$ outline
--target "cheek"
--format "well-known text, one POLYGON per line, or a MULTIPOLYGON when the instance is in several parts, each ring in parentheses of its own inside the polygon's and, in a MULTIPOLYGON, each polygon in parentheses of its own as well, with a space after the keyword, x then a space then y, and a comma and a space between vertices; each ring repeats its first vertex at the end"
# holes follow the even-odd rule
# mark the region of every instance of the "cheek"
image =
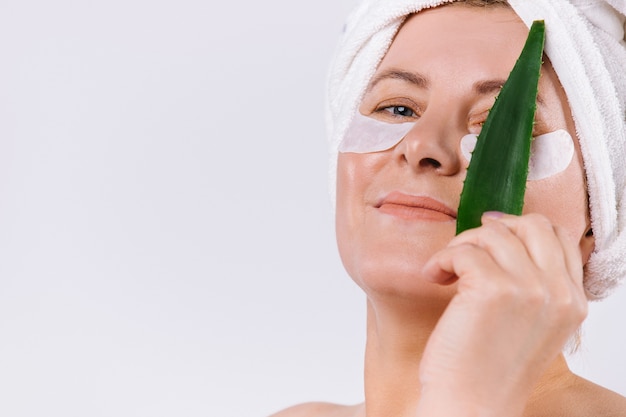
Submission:
POLYGON ((370 159, 367 154, 339 153, 338 159, 336 207, 336 238, 342 261, 349 274, 354 277, 358 262, 360 250, 360 246, 364 239, 364 220, 366 200, 366 195, 371 186, 373 175, 370 159))
POLYGON ((335 219, 336 238, 339 251, 345 267, 349 269, 346 263, 346 250, 351 246, 349 241, 351 236, 350 227, 352 217, 350 208, 349 195, 353 189, 353 185, 351 179, 354 175, 350 175, 350 171, 347 166, 346 162, 341 163, 342 158, 340 153, 337 173, 336 196, 335 219))
POLYGON ((559 174, 543 180, 531 181, 528 185, 524 213, 536 212, 545 215, 555 224, 565 228, 573 239, 578 242, 587 229, 588 210, 585 184, 583 178, 583 172, 580 162, 575 158, 566 170, 559 174))
POLYGON ((359 168, 359 155, 340 153, 338 157, 337 171, 336 198, 336 221, 338 228, 344 229, 354 223, 357 215, 356 209, 358 201, 363 199, 363 195, 365 191, 365 185, 363 179, 363 174, 359 168))
POLYGON ((372 283, 372 276, 380 276, 382 271, 376 269, 384 267, 381 260, 385 255, 385 248, 380 245, 383 240, 381 236, 386 234, 375 213, 374 205, 380 189, 385 182, 385 161, 383 157, 385 153, 358 154, 354 153, 340 153, 338 161, 336 211, 336 236, 341 259, 346 270, 353 280, 368 293, 372 283))

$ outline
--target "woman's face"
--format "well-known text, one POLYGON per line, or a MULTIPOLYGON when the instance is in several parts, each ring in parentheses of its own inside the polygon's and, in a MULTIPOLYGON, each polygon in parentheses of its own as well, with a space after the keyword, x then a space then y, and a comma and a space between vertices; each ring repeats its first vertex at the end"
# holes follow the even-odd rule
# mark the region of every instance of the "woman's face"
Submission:
MULTIPOLYGON (((494 99, 520 53, 529 30, 511 9, 503 7, 476 8, 456 4, 427 10, 413 16, 403 25, 369 85, 360 108, 361 114, 391 123, 415 122, 414 128, 391 150, 369 153, 341 153, 338 160, 336 228, 339 247, 344 265, 353 278, 370 296, 380 295, 431 297, 435 300, 448 300, 453 289, 429 284, 420 279, 421 268, 431 255, 445 246, 455 236, 455 217, 468 163, 460 151, 460 140, 466 134, 479 132, 494 99)), ((565 171, 544 179, 528 182, 524 211, 541 213, 565 229, 578 242, 588 229, 586 191, 578 142, 574 139, 576 154, 565 171)), ((551 66, 547 62, 542 68, 534 137, 563 128, 575 138, 574 125, 563 90, 551 66)))

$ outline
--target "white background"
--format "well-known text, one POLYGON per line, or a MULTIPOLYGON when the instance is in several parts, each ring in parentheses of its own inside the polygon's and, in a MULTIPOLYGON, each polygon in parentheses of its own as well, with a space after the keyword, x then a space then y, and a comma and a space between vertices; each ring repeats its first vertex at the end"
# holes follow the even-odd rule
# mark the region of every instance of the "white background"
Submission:
MULTIPOLYGON (((192 0, 128 0, 86 1, 1 0, 0 15, 0 416, 117 416, 265 416, 288 405, 313 399, 353 404, 362 400, 361 375, 364 335, 364 298, 343 272, 335 247, 331 209, 327 191, 327 162, 322 109, 326 69, 345 16, 356 0, 326 0, 306 3, 283 0, 223 2, 192 0)), ((583 375, 626 395, 623 319, 626 314, 626 292, 622 291, 604 303, 593 305, 582 350, 573 364, 583 375)))

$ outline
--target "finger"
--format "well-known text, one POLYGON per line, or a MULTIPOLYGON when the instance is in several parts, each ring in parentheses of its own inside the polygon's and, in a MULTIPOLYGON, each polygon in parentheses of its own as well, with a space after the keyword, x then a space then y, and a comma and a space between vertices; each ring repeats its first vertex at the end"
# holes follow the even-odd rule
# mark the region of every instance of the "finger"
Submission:
POLYGON ((496 263, 504 270, 513 272, 518 276, 530 273, 534 265, 526 248, 522 241, 505 224, 495 221, 487 221, 483 226, 466 231, 457 236, 450 242, 449 246, 454 246, 464 244, 472 244, 480 247, 488 251, 496 263))
POLYGON ((557 236, 562 243, 568 274, 570 278, 569 282, 570 286, 569 290, 572 298, 566 301, 566 305, 569 304, 569 308, 573 315, 578 318, 578 325, 584 320, 588 313, 588 303, 583 284, 584 271, 583 273, 582 255, 580 249, 576 243, 566 231, 562 228, 556 227, 557 236))
POLYGON ((556 234, 554 227, 546 217, 535 213, 522 216, 516 216, 505 214, 497 216, 484 215, 482 220, 486 224, 493 222, 498 222, 504 225, 511 230, 511 232, 517 236, 525 247, 531 260, 540 270, 548 272, 554 272, 566 268, 564 254, 562 244, 556 234))
POLYGON ((583 278, 584 274, 583 270, 582 257, 580 249, 576 243, 566 231, 559 227, 555 227, 556 234, 562 245, 566 267, 573 283, 582 290, 583 286, 583 278))
POLYGON ((555 227, 543 216, 536 214, 531 214, 519 217, 514 217, 503 216, 496 220, 504 224, 520 237, 538 269, 541 284, 547 291, 546 295, 552 307, 558 314, 573 315, 582 318, 586 315, 586 300, 582 286, 582 276, 581 255, 569 236, 559 227, 555 227))
POLYGON ((443 285, 448 285, 454 283, 458 277, 463 277, 464 280, 479 277, 485 277, 494 276, 502 271, 488 252, 478 246, 467 243, 445 248, 432 256, 423 268, 422 273, 429 281, 443 285))

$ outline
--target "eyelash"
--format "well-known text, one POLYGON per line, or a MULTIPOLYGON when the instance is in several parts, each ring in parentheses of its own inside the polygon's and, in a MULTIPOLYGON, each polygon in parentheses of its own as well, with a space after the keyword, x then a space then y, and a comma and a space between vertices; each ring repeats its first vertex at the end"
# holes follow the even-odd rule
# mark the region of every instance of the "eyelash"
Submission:
MULTIPOLYGON (((396 104, 394 105, 387 105, 379 107, 374 111, 377 113, 383 113, 386 117, 390 117, 396 119, 415 119, 420 117, 422 115, 420 113, 409 106, 401 104, 396 104), (411 115, 405 115, 399 114, 401 108, 402 110, 411 112, 411 115)), ((488 110, 479 114, 478 117, 469 120, 470 132, 478 134, 482 129, 488 114, 488 110), (478 130, 475 132, 471 132, 474 126, 478 126, 478 130)), ((537 136, 536 132, 533 130, 533 136, 537 136)))
POLYGON ((390 117, 396 119, 415 119, 421 117, 418 111, 407 105, 399 104, 394 105, 389 105, 381 106, 374 111, 386 117, 390 117), (401 114, 403 113, 410 112, 410 114, 401 114))
POLYGON ((488 114, 488 110, 483 112, 479 113, 475 116, 470 118, 468 124, 470 128, 470 132, 473 133, 480 133, 485 122, 488 114), (476 132, 472 132, 473 127, 478 127, 478 131, 476 132))
MULTIPOLYGON (((486 120, 486 115, 485 117, 480 119, 476 120, 470 122, 470 134, 471 133, 479 134, 481 131, 484 124, 486 120), (479 127, 477 131, 473 132, 471 128, 475 126, 479 127)), ((537 126, 537 122, 536 121, 533 127, 532 136, 535 137, 550 131, 550 129, 543 128, 542 126, 537 126)))
POLYGON ((384 111, 389 111, 389 109, 393 109, 391 113, 395 116, 407 117, 411 117, 415 116, 415 112, 410 108, 406 106, 392 106, 384 109, 384 111), (409 114, 402 114, 404 113, 411 113, 409 114))

